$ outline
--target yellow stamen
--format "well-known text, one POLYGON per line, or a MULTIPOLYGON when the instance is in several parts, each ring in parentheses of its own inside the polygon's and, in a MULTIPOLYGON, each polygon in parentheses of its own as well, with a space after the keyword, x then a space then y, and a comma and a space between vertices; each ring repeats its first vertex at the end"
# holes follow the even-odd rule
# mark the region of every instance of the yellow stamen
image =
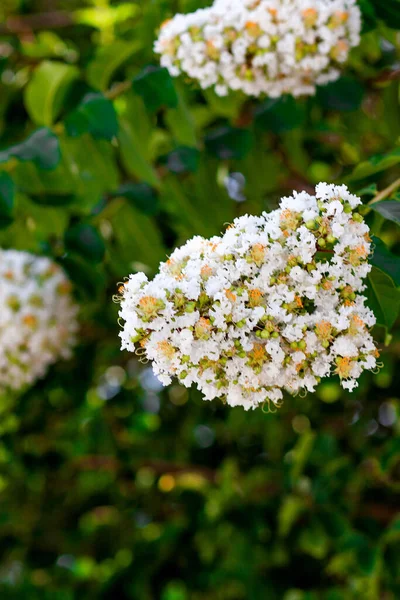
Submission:
POLYGON ((251 307, 256 307, 261 305, 262 303, 263 297, 263 293, 258 289, 253 289, 249 291, 249 303, 251 307))
POLYGON ((237 298, 235 294, 230 290, 226 290, 225 293, 226 297, 232 302, 235 302, 237 298))
POLYGON ((253 245, 251 249, 250 254, 251 259, 255 262, 257 266, 260 266, 263 262, 265 257, 266 251, 266 249, 264 245, 258 243, 258 244, 253 245))
POLYGON ((37 323, 37 319, 34 315, 28 314, 23 317, 23 323, 29 327, 33 328, 36 327, 37 323))
POLYGON ((318 17, 318 13, 316 9, 312 8, 302 10, 302 14, 306 27, 313 27, 316 23, 318 17))
POLYGON ((209 319, 202 317, 201 317, 197 323, 195 325, 195 333, 197 338, 200 339, 208 339, 210 334, 212 330, 212 325, 209 319))
POLYGON ((324 341, 328 341, 331 337, 332 329, 332 325, 327 321, 321 321, 321 322, 317 324, 315 328, 316 334, 320 339, 324 341))
POLYGON ((173 346, 166 340, 159 342, 157 346, 158 348, 167 358, 172 359, 175 354, 175 350, 173 346))
POLYGON ((336 358, 336 365, 335 373, 339 375, 340 378, 345 378, 343 379, 349 378, 352 367, 352 359, 349 357, 340 357, 336 358))

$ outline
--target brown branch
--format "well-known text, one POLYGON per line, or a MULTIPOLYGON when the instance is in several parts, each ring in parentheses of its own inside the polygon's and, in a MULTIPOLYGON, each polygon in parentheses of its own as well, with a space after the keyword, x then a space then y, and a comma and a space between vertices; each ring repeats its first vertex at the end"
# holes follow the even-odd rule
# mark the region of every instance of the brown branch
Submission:
POLYGON ((391 184, 383 190, 378 193, 368 204, 369 205, 375 204, 376 203, 388 197, 389 196, 400 187, 400 178, 396 180, 391 184))
POLYGON ((132 86, 132 81, 124 81, 114 85, 111 89, 104 92, 104 96, 110 100, 112 100, 124 93, 130 90, 132 86))
POLYGON ((54 12, 31 14, 33 15, 19 16, 10 16, 4 23, 0 24, 0 35, 9 34, 22 34, 30 32, 33 30, 56 29, 71 26, 74 22, 73 17, 68 13, 64 11, 54 11, 54 12))
POLYGON ((386 525, 390 524, 393 520, 398 514, 398 508, 394 506, 390 506, 385 504, 376 502, 367 504, 361 508, 360 513, 361 516, 372 518, 386 525))
POLYGON ((370 79, 369 82, 371 84, 377 84, 386 83, 391 81, 400 80, 400 68, 395 68, 397 69, 390 70, 388 69, 386 70, 375 78, 370 79))

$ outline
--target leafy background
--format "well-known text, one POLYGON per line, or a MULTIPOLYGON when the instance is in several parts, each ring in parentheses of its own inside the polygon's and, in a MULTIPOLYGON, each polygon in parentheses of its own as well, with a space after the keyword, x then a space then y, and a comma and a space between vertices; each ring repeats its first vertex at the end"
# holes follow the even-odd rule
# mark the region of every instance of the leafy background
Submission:
POLYGON ((24 600, 126 599, 143 600, 310 600, 395 599, 400 597, 400 420, 399 329, 395 326, 399 305, 400 135, 400 12, 398 0, 360 0, 364 18, 363 37, 340 80, 307 99, 253 100, 237 95, 222 99, 183 80, 172 81, 151 51, 159 24, 174 13, 191 11, 208 3, 194 0, 128 2, 100 0, 4 0, 0 8, 0 245, 52 256, 70 273, 81 308, 81 339, 72 361, 56 365, 46 378, 17 398, 5 396, 0 399, 0 598, 24 600), (200 393, 175 385, 161 390, 150 369, 119 349, 117 309, 111 300, 119 280, 138 269, 151 275, 170 250, 194 234, 217 235, 235 216, 275 208, 279 198, 295 189, 311 189, 319 180, 343 182, 362 195, 376 247, 368 293, 379 323, 376 329, 384 365, 378 374, 363 376, 357 393, 342 393, 336 378, 322 383, 315 395, 288 399, 276 415, 202 402, 200 393))

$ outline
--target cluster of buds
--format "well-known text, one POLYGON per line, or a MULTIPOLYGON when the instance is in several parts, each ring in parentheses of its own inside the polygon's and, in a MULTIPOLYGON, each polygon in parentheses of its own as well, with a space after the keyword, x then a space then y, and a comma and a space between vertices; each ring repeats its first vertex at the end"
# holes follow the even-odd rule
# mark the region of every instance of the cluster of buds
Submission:
POLYGON ((162 25, 159 37, 155 44, 155 51, 161 55, 161 65, 166 67, 173 77, 182 73, 199 82, 202 88, 214 86, 217 94, 223 96, 230 90, 240 90, 251 97, 266 94, 273 98, 289 93, 295 96, 314 94, 316 85, 333 81, 340 76, 340 66, 346 61, 351 48, 359 44, 361 24, 360 12, 355 0, 216 0, 212 6, 189 14, 178 14, 162 25))
POLYGON ((38 257, 25 252, 12 250, 0 250, 0 392, 11 390, 20 390, 33 383, 45 374, 49 366, 61 358, 68 358, 72 347, 75 342, 75 336, 78 326, 76 318, 77 310, 71 295, 71 284, 60 267, 46 257, 38 257))
POLYGON ((375 316, 365 304, 365 279, 371 268, 367 260, 371 250, 370 230, 356 208, 362 202, 345 187, 320 183, 314 196, 302 191, 282 199, 278 209, 260 216, 244 216, 235 220, 222 236, 207 240, 197 236, 174 252, 151 282, 143 273, 132 274, 120 290, 120 318, 125 322, 121 333, 122 347, 142 355, 152 361, 154 373, 165 386, 175 377, 188 387, 195 383, 208 400, 219 397, 232 406, 240 405, 247 409, 266 404, 280 405, 284 389, 293 394, 303 391, 313 391, 321 378, 337 374, 344 388, 352 390, 363 370, 376 368, 378 353, 369 329, 375 324, 375 316))

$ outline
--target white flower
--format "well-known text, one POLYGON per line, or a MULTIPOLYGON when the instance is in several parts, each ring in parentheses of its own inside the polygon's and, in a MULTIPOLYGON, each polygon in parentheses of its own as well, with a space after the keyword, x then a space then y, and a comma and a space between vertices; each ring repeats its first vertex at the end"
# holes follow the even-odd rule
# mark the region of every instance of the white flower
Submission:
POLYGON ((360 43, 361 14, 355 0, 215 0, 213 6, 184 15, 179 14, 162 25, 159 37, 155 44, 155 51, 161 55, 160 64, 167 68, 172 76, 183 73, 198 81, 203 89, 214 85, 217 95, 225 96, 229 89, 242 91, 251 97, 265 94, 275 98, 287 93, 297 96, 314 94, 316 86, 333 81, 340 76, 340 67, 347 59, 350 49, 360 43))
POLYGON ((78 326, 76 321, 77 309, 71 296, 71 285, 61 268, 47 258, 34 256, 25 252, 12 250, 0 250, 0 392, 22 389, 44 375, 51 364, 61 358, 69 358, 78 326))
POLYGON ((235 220, 222 236, 208 240, 196 237, 174 252, 151 282, 142 274, 133 275, 122 288, 120 316, 125 323, 121 333, 122 347, 143 354, 152 361, 155 374, 167 385, 175 376, 187 387, 195 383, 208 400, 221 396, 231 406, 241 405, 248 409, 267 402, 280 403, 283 389, 293 394, 301 390, 313 391, 321 377, 337 374, 345 388, 353 390, 362 371, 376 368, 377 350, 369 330, 375 323, 374 314, 365 305, 364 280, 370 269, 367 259, 370 252, 368 229, 357 209, 360 201, 343 186, 319 184, 314 195, 303 192, 282 199, 278 210, 258 216, 244 216, 235 220))

